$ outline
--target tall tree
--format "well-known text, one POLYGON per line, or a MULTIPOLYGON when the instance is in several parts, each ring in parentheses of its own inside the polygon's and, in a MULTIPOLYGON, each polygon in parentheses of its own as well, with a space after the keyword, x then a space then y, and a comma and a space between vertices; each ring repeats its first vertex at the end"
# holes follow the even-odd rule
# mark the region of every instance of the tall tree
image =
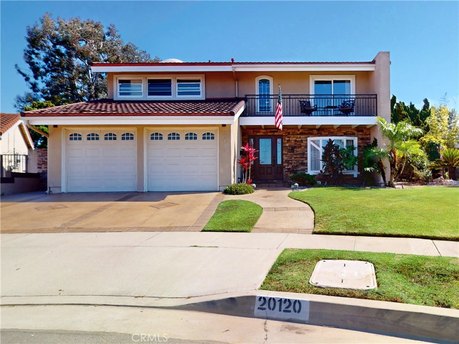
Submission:
POLYGON ((423 101, 423 106, 421 110, 417 109, 415 105, 411 101, 409 105, 407 105, 402 101, 398 101, 394 94, 391 99, 391 122, 398 123, 402 121, 408 122, 417 127, 425 128, 427 118, 430 114, 430 103, 426 97, 423 101))
POLYGON ((427 119, 426 123, 428 128, 426 135, 420 140, 424 145, 428 145, 429 143, 433 143, 437 145, 438 149, 443 148, 455 148, 459 143, 459 119, 455 109, 450 109, 445 105, 441 105, 438 107, 432 107, 430 115, 427 119))
POLYGON ((27 29, 26 41, 27 45, 24 51, 24 60, 28 67, 29 71, 25 71, 16 64, 16 69, 22 75, 28 86, 30 91, 24 95, 17 97, 16 106, 21 111, 35 102, 50 102, 55 105, 84 101, 105 97, 107 93, 106 75, 99 73, 91 73, 90 65, 94 62, 109 62, 114 63, 151 61, 150 55, 144 51, 140 50, 132 43, 124 43, 115 26, 110 24, 106 29, 102 23, 91 20, 83 20, 76 18, 65 20, 61 18, 53 19, 51 15, 45 14, 37 23, 27 29))

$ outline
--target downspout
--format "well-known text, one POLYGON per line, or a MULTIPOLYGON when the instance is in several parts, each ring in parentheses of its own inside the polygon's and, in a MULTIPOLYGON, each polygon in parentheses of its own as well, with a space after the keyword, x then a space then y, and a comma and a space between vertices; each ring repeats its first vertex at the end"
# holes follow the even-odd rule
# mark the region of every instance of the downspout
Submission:
POLYGON ((232 62, 231 68, 232 66, 233 79, 235 82, 235 97, 238 98, 239 98, 239 86, 234 65, 234 58, 231 58, 231 64, 232 62))

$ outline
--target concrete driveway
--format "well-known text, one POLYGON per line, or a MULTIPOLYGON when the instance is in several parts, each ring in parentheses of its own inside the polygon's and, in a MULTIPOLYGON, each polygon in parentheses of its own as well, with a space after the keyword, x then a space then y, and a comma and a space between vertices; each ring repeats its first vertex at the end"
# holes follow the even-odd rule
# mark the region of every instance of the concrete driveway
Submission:
POLYGON ((1 233, 85 232, 134 231, 200 231, 213 213, 222 196, 214 191, 206 193, 90 193, 56 194, 47 195, 42 193, 32 193, 2 197, 1 208, 1 233))

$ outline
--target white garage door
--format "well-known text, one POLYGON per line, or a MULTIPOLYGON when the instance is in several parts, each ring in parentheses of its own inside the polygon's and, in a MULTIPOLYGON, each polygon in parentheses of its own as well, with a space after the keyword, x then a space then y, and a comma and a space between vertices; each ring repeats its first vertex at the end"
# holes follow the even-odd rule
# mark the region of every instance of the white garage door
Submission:
POLYGON ((83 130, 66 130, 66 146, 65 150, 66 162, 65 174, 66 178, 66 191, 71 192, 103 192, 126 191, 136 191, 137 187, 137 154, 136 135, 135 131, 129 130, 114 130, 87 129, 83 130))
POLYGON ((214 191, 218 189, 218 178, 217 180, 218 168, 217 149, 218 143, 216 130, 198 130, 194 129, 184 130, 167 130, 153 131, 149 132, 145 139, 147 140, 147 167, 148 191, 214 191))

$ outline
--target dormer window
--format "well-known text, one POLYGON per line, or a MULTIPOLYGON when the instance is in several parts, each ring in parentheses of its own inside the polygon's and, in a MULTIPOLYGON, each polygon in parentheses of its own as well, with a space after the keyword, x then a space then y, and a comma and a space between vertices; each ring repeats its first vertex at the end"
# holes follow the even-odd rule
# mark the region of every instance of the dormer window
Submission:
POLYGON ((149 75, 125 75, 115 76, 115 91, 114 93, 115 99, 164 100, 205 99, 205 83, 204 75, 165 75, 159 74, 157 75, 151 74, 149 75))
POLYGON ((199 79, 192 79, 188 80, 184 79, 177 79, 177 97, 201 97, 201 80, 199 79))
POLYGON ((151 97, 172 97, 172 80, 170 79, 148 79, 148 96, 151 97))

